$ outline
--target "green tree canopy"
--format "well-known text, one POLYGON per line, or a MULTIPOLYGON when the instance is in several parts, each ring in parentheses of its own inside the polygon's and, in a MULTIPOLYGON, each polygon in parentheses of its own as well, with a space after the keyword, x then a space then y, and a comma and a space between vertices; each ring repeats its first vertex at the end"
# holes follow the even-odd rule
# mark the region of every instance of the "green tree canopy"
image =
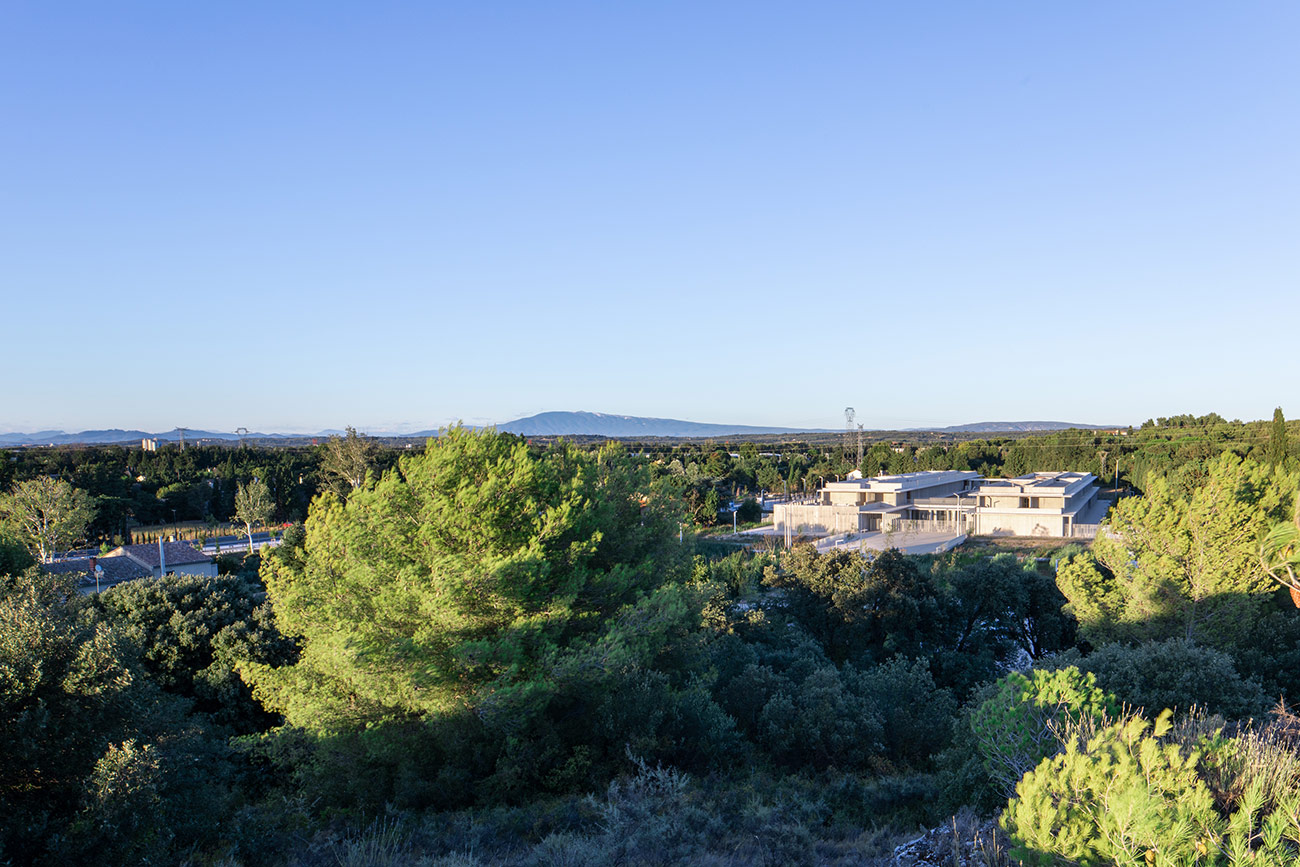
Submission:
POLYGON ((4 527, 0 525, 0 577, 20 575, 36 563, 27 547, 20 541, 16 535, 4 527))
POLYGON ((1093 550, 1101 569, 1087 557, 1073 559, 1058 572, 1058 584, 1070 602, 1085 636, 1094 642, 1121 639, 1158 639, 1177 636, 1214 645, 1234 644, 1257 618, 1273 584, 1259 556, 1261 542, 1270 527, 1288 517, 1296 484, 1294 474, 1226 453, 1210 462, 1203 477, 1179 495, 1165 479, 1151 479, 1143 497, 1123 499, 1113 511, 1108 525, 1111 532, 1098 537, 1093 550))
POLYGON ((290 723, 315 732, 347 731, 382 722, 475 708, 481 713, 543 705, 562 679, 634 667, 658 650, 682 609, 657 590, 684 573, 685 561, 675 540, 681 508, 652 484, 644 465, 615 445, 589 455, 562 441, 534 454, 522 437, 454 428, 429 443, 426 454, 407 457, 373 486, 355 490, 345 503, 327 492, 312 505, 302 558, 268 558, 264 578, 282 630, 301 637, 302 653, 297 665, 275 669, 250 664, 247 671, 261 700, 284 713, 290 723))
POLYGON ((0 514, 28 545, 30 550, 43 562, 49 562, 59 550, 64 550, 84 539, 87 528, 94 517, 94 507, 90 496, 63 480, 45 476, 15 483, 10 493, 0 499, 0 514))
POLYGON ((1285 418, 1281 407, 1276 407, 1270 430, 1268 448, 1268 461, 1275 465, 1280 465, 1285 463, 1289 455, 1289 444, 1285 418))
POLYGON ((226 772, 223 748, 184 715, 184 704, 159 693, 135 664, 130 645, 108 623, 94 618, 85 600, 65 578, 29 573, 0 580, 0 807, 0 852, 14 863, 175 863, 180 857, 167 857, 168 845, 189 846, 215 831, 211 818, 226 795, 220 777, 226 772))
POLYGON ((1095 676, 1070 666, 1057 670, 1031 670, 1027 675, 1014 671, 996 681, 987 696, 970 717, 970 724, 980 756, 991 781, 1009 795, 1024 774, 1061 749, 1063 731, 1086 720, 1101 721, 1119 710, 1115 697, 1097 687, 1095 676))
POLYGON ((1259 684, 1241 677, 1230 654, 1175 638, 1157 642, 1146 642, 1133 646, 1122 644, 1108 644, 1078 661, 1078 668, 1096 675, 1098 686, 1116 696, 1127 706, 1145 708, 1150 714, 1167 707, 1186 713, 1194 707, 1233 719, 1262 714, 1268 702, 1259 684))
POLYGON ((344 499, 365 484, 367 479, 376 467, 376 449, 372 440, 367 436, 359 434, 353 426, 347 426, 343 437, 331 436, 324 447, 321 463, 321 473, 327 489, 344 499))
POLYGON ((290 663, 296 654, 292 645, 276 630, 269 606, 260 601, 259 587, 237 575, 215 577, 175 574, 156 579, 131 581, 115 586, 98 596, 98 604, 116 632, 135 643, 142 665, 162 689, 194 701, 196 709, 209 714, 214 721, 239 733, 253 732, 273 724, 275 719, 264 714, 235 670, 241 659, 270 664, 290 663))

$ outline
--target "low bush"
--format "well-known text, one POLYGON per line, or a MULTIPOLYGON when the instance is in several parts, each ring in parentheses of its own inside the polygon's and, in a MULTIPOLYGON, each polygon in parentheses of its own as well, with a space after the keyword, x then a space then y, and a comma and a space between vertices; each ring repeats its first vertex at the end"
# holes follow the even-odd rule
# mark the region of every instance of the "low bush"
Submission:
POLYGON ((1154 712, 1166 708, 1184 712, 1195 705, 1228 718, 1237 719, 1261 713, 1268 703, 1259 683, 1240 677, 1230 654, 1177 639, 1128 646, 1117 644, 1105 645, 1080 661, 1077 667, 1095 675, 1098 685, 1132 707, 1142 707, 1154 712))

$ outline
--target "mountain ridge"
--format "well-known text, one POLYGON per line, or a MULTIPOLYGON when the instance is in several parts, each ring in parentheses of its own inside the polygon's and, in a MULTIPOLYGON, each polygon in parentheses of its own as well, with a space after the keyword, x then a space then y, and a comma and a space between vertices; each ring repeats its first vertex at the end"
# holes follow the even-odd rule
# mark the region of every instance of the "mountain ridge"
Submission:
POLYGON ((703 437, 754 434, 770 434, 824 432, 824 429, 817 429, 694 422, 676 419, 631 416, 588 412, 555 411, 542 413, 497 425, 497 430, 529 436, 556 435, 575 435, 621 437, 649 436, 654 437, 703 437))
POLYGON ((921 427, 904 429, 908 432, 988 433, 1009 432, 1047 432, 1072 429, 1095 430, 1110 430, 1127 428, 1127 425, 1103 425, 1050 421, 1023 421, 1019 422, 983 422, 941 427, 921 427))

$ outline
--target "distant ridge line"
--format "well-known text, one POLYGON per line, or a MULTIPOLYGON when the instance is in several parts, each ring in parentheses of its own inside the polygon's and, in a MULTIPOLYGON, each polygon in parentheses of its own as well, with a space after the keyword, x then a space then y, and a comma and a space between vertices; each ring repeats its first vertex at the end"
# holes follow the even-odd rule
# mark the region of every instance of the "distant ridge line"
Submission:
MULTIPOLYGON (((493 425, 497 430, 527 436, 591 436, 615 438, 661 437, 666 438, 697 438, 774 434, 835 433, 836 429, 709 423, 663 418, 633 416, 581 411, 550 411, 493 425)), ((103 429, 69 433, 59 430, 45 430, 32 433, 0 433, 0 446, 81 445, 121 444, 153 439, 170 442, 179 441, 178 429, 158 433, 129 429, 103 429)), ((984 422, 944 427, 916 427, 898 431, 904 433, 980 433, 1045 432, 1073 429, 1096 430, 1124 429, 1128 425, 1096 425, 1050 421, 1022 421, 1018 422, 984 422)), ((273 433, 251 432, 242 435, 245 440, 298 440, 327 437, 341 434, 339 430, 325 430, 315 433, 273 433)), ((234 442, 241 438, 239 434, 187 428, 187 439, 193 442, 208 440, 234 442)), ((369 436, 408 439, 435 437, 440 431, 433 429, 414 432, 367 432, 369 436)))
POLYGON ((919 427, 906 429, 907 432, 973 432, 977 433, 984 432, 992 433, 999 432, 1045 432, 1070 429, 1103 430, 1125 429, 1129 425, 1102 425, 1048 421, 1023 421, 1019 422, 984 422, 942 427, 919 427))
POLYGON ((581 411, 577 412, 546 412, 496 425, 497 430, 529 436, 602 436, 614 438, 631 437, 712 437, 733 435, 782 434, 825 432, 820 429, 693 422, 684 420, 618 415, 581 411))

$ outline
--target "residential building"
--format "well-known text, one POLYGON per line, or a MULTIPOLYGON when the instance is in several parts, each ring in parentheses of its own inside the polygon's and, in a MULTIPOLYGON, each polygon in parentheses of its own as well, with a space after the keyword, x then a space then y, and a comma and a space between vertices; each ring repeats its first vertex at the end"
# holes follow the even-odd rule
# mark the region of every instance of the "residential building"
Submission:
POLYGON ((159 544, 149 544, 121 546, 99 557, 72 558, 45 564, 42 568, 51 574, 82 574, 82 587, 103 589, 125 581, 151 577, 158 578, 165 574, 186 574, 215 577, 219 572, 214 559, 186 543, 164 542, 159 544))
POLYGON ((160 542, 155 544, 126 545, 109 552, 101 560, 119 557, 126 557, 147 569, 153 577, 158 578, 165 574, 185 574, 215 577, 218 573, 216 560, 185 542, 160 542))
POLYGON ((77 574, 82 576, 81 584, 90 590, 104 589, 126 581, 150 577, 151 571, 136 561, 126 557, 80 557, 56 561, 43 565, 41 569, 50 574, 77 574))

